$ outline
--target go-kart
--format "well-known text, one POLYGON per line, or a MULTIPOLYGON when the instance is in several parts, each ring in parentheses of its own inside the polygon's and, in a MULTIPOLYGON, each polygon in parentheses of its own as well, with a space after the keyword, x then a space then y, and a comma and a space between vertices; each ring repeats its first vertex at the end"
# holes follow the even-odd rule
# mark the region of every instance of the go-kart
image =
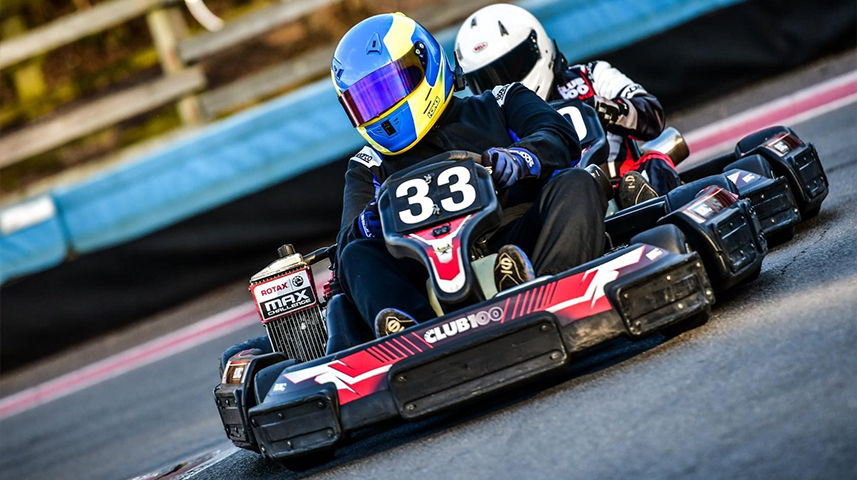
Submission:
POLYGON ((778 241, 788 240, 794 236, 796 223, 817 215, 828 193, 829 183, 814 145, 805 143, 790 128, 783 126, 774 126, 753 133, 740 140, 733 151, 690 168, 680 173, 682 180, 688 182, 722 172, 736 185, 741 197, 751 199, 766 235, 778 241))
MULTIPOLYGON (((715 176, 723 175, 722 186, 750 201, 769 243, 780 243, 793 238, 796 224, 818 214, 821 204, 828 193, 828 182, 814 145, 804 143, 789 127, 775 126, 752 133, 739 141, 733 151, 680 171, 680 178, 686 183, 707 184, 715 176)), ((575 99, 551 102, 552 106, 562 114, 574 125, 583 146, 604 150, 588 157, 590 163, 599 165, 614 183, 619 179, 615 166, 608 161, 608 149, 602 145, 604 131, 593 109, 581 101, 575 99)), ((637 210, 624 211, 622 215, 608 222, 608 232, 619 241, 626 241, 628 236, 673 211, 669 203, 659 201, 636 207, 649 213, 642 213, 637 210), (628 225, 628 216, 649 219, 648 223, 628 225)), ((639 146, 634 142, 630 143, 632 157, 638 158, 647 151, 656 150, 671 157, 676 166, 689 156, 688 146, 678 131, 670 126, 656 139, 639 146)))
MULTIPOLYGON (((270 343, 238 352, 224 364, 221 382, 213 392, 228 437, 239 446, 288 463, 332 451, 345 440, 349 431, 393 418, 417 419, 569 366, 575 354, 622 335, 635 340, 657 331, 679 331, 707 320, 716 288, 709 276, 729 287, 754 276, 767 250, 761 228, 749 202, 738 198, 733 184, 721 176, 675 190, 661 200, 670 206, 669 213, 650 222, 647 208, 627 220, 643 227, 622 229, 628 239, 606 238, 606 255, 557 275, 542 277, 510 290, 494 294, 478 272, 493 261, 482 249, 483 239, 498 227, 502 212, 488 171, 473 153, 449 152, 394 174, 382 186, 378 202, 386 244, 392 255, 420 260, 427 268, 438 317, 398 333, 375 340, 344 294, 336 294, 335 282, 317 291, 311 268, 334 256, 332 247, 302 256, 289 247, 280 248, 280 258, 253 277, 250 286, 270 343), (424 201, 411 201, 416 194, 424 201)), ((613 190, 599 168, 586 168, 607 193, 613 190)), ((593 164, 603 148, 590 144, 584 164, 593 164)))

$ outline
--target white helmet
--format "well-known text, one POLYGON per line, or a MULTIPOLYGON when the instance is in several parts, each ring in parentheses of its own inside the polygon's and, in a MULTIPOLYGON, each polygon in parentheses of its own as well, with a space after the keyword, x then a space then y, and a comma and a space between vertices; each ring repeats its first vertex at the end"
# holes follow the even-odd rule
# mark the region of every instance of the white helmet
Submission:
POLYGON ((495 4, 480 9, 467 18, 458 31, 455 46, 455 51, 470 89, 476 94, 500 85, 519 82, 545 99, 549 97, 554 78, 553 66, 556 55, 553 43, 541 23, 528 11, 518 6, 507 4, 495 4))

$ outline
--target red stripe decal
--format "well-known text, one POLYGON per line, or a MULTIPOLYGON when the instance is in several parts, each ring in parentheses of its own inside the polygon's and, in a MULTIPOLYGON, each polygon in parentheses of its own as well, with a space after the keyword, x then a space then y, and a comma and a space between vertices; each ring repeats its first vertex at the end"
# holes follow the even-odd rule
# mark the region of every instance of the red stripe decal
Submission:
POLYGON ((394 343, 403 350, 409 355, 414 355, 414 352, 409 349, 397 339, 392 337, 391 342, 394 343))
POLYGON ((512 316, 510 317, 510 321, 511 320, 515 319, 515 313, 518 305, 519 295, 520 294, 516 294, 514 298, 515 298, 515 303, 512 308, 512 316))
POLYGON ((412 334, 413 335, 423 343, 431 349, 433 349, 433 346, 427 342, 421 337, 415 333, 413 331, 412 334))
POLYGON ((526 314, 526 310, 527 302, 530 292, 530 290, 526 291, 522 302, 520 308, 518 316, 523 316, 526 314))
POLYGON ((406 336, 402 336, 401 339, 402 340, 406 342, 415 349, 419 352, 420 352, 424 351, 415 344, 409 340, 406 336))
POLYGON ((503 319, 501 319, 501 324, 505 322, 505 320, 508 315, 508 306, 510 302, 510 300, 511 299, 507 298, 503 309, 504 313, 503 319))
POLYGON ((535 302, 538 290, 538 289, 534 290, 533 289, 533 294, 530 300, 530 302, 527 308, 527 314, 529 314, 532 312, 535 302))
POLYGON ((372 351, 372 349, 371 347, 366 349, 366 352, 372 356, 374 358, 379 361, 383 363, 387 362, 386 361, 376 353, 372 351))
POLYGON ((398 361, 399 357, 399 356, 395 354, 395 353, 388 349, 382 344, 379 343, 379 344, 375 346, 380 350, 386 353, 392 358, 398 361))
POLYGON ((547 308, 553 305, 553 300, 554 294, 556 290, 558 282, 554 282, 550 287, 549 293, 546 293, 546 308, 547 308))
POLYGON ((391 359, 381 351, 374 346, 368 348, 367 351, 372 353, 386 363, 391 361, 391 359))
POLYGON ((392 341, 388 341, 383 344, 402 357, 407 357, 407 353, 406 355, 401 349, 394 345, 392 341))
POLYGON ((543 306, 544 294, 545 291, 547 287, 547 285, 542 285, 540 288, 537 301, 536 306, 537 309, 541 310, 543 306))

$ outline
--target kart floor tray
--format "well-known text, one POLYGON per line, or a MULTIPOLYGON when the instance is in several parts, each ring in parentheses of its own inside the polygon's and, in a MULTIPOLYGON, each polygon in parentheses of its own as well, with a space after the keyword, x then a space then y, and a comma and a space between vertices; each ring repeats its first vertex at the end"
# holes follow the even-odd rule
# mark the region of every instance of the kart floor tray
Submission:
POLYGON ((402 418, 414 419, 533 377, 566 364, 567 356, 554 315, 547 312, 539 312, 494 330, 491 335, 470 341, 464 341, 448 349, 435 349, 423 355, 396 364, 389 374, 391 390, 402 418))

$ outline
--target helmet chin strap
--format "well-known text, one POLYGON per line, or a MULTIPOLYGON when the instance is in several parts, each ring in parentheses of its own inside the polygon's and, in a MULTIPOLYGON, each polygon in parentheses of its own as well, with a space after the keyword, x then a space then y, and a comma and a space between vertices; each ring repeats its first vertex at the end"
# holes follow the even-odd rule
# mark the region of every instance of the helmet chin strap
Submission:
POLYGON ((464 76, 463 71, 459 63, 457 53, 454 52, 454 66, 453 73, 454 87, 454 91, 461 91, 465 89, 466 85, 466 80, 464 76))

